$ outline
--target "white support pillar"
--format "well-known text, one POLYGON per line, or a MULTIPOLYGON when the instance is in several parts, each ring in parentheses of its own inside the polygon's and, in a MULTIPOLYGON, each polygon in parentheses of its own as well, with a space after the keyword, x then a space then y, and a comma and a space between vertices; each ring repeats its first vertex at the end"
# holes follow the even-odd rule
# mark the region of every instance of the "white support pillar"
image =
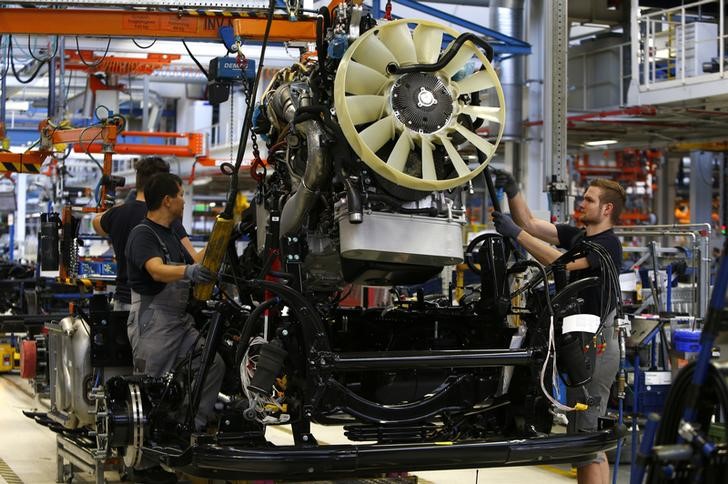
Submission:
POLYGON ((183 211, 182 223, 188 233, 191 233, 193 228, 193 213, 195 204, 194 201, 194 184, 189 184, 184 187, 185 195, 185 203, 183 211))
POLYGON ((26 216, 27 190, 27 174, 18 173, 16 176, 15 190, 16 198, 16 207, 14 224, 14 236, 17 249, 15 252, 15 260, 21 260, 25 259, 26 216))

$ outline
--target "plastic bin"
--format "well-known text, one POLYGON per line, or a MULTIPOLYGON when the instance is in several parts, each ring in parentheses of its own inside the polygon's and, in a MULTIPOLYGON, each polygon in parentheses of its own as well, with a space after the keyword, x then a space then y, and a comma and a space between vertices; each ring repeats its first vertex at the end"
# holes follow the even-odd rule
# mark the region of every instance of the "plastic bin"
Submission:
POLYGON ((691 353, 699 353, 701 346, 700 342, 701 334, 701 330, 678 329, 673 332, 672 341, 673 349, 678 352, 691 353))

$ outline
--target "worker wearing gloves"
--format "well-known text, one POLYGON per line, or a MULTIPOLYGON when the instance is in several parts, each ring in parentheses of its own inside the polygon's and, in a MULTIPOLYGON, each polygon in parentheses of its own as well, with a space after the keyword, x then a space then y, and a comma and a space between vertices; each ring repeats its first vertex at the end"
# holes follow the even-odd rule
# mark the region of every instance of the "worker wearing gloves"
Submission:
MULTIPOLYGON (((131 295, 127 280, 127 261, 124 252, 131 230, 144 219, 147 212, 147 206, 145 200, 145 185, 152 176, 158 173, 169 173, 170 168, 168 163, 160 157, 147 157, 140 160, 135 164, 136 174, 136 194, 135 198, 95 216, 92 222, 93 227, 97 234, 109 236, 114 250, 117 266, 117 273, 115 282, 114 311, 128 311, 131 306, 131 295)), ((171 229, 180 240, 184 246, 197 262, 201 261, 205 251, 197 252, 193 249, 187 233, 180 219, 172 222, 171 229)))
MULTIPOLYGON (((512 218, 499 212, 493 212, 494 225, 498 233, 514 240, 542 264, 550 265, 562 254, 556 247, 568 250, 581 240, 581 229, 567 224, 555 224, 535 218, 531 212, 512 175, 497 169, 495 186, 504 190, 507 195, 512 218)), ((602 301, 602 288, 591 287, 578 294, 584 301, 583 312, 601 316, 605 307, 611 309, 600 335, 597 335, 598 341, 606 344, 603 352, 597 354, 596 366, 591 381, 585 386, 590 395, 602 397, 599 406, 592 406, 587 411, 573 412, 569 415, 569 432, 596 431, 598 417, 605 415, 611 386, 619 368, 619 351, 616 332, 613 326, 616 301, 602 301)), ((591 182, 583 197, 580 207, 582 214, 581 221, 585 228, 585 240, 598 244, 605 248, 619 271, 622 263, 622 248, 619 240, 613 231, 625 202, 626 196, 624 189, 616 182, 604 179, 597 179, 591 182)), ((576 463, 578 483, 606 484, 609 480, 609 468, 606 457, 602 451, 593 460, 576 463)), ((600 259, 594 252, 565 265, 571 282, 600 274, 600 259)), ((584 395, 579 389, 567 388, 568 405, 573 406, 584 395)))
MULTIPOLYGON (((161 173, 151 178, 144 189, 148 211, 146 218, 132 230, 126 248, 126 256, 128 263, 128 278, 132 300, 127 331, 132 347, 135 373, 159 377, 171 371, 202 347, 203 341, 194 326, 193 317, 186 311, 192 283, 210 283, 216 279, 216 275, 193 259, 171 227, 175 221, 181 217, 185 204, 181 178, 173 174, 161 173)), ((214 406, 224 375, 224 362, 217 353, 205 379, 195 424, 197 431, 204 430, 213 415, 214 406)), ((199 366, 199 355, 192 362, 193 373, 199 366)))

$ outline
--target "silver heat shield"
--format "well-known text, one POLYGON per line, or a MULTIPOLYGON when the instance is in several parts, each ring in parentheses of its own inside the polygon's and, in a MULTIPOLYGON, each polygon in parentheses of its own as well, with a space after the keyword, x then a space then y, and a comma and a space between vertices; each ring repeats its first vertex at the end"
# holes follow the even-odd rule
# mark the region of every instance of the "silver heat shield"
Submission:
MULTIPOLYGON (((88 395, 94 384, 94 369, 91 365, 90 350, 91 346, 89 325, 80 318, 69 316, 58 322, 48 322, 44 324, 48 331, 48 341, 51 408, 47 415, 68 429, 75 429, 95 423, 95 402, 88 395)), ((115 376, 131 374, 132 368, 116 367, 106 367, 103 373, 105 381, 115 376)))
POLYGON ((345 213, 338 217, 340 233, 340 251, 342 256, 348 259, 432 266, 454 265, 463 261, 462 225, 459 221, 412 215, 378 212, 364 213, 362 224, 350 224, 345 213))

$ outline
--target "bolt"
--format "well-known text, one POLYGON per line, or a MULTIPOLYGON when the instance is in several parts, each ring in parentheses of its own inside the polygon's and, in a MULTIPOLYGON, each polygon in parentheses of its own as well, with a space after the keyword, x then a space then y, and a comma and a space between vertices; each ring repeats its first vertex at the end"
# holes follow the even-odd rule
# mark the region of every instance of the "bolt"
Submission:
POLYGON ((307 469, 308 473, 312 473, 314 472, 314 468, 312 467, 310 467, 307 469))
POLYGON ((101 321, 102 326, 103 325, 106 325, 107 323, 107 322, 105 319, 101 321))
POLYGON ((295 254, 297 255, 294 255, 294 260, 298 260, 300 259, 299 255, 295 254))
POLYGON ((309 441, 309 437, 308 435, 304 435, 303 434, 302 439, 304 442, 308 442, 309 441))
POLYGON ((293 256, 289 254, 287 257, 288 260, 292 260, 293 258, 293 256))
POLYGON ((293 239, 292 239, 294 243, 297 243, 298 242, 298 238, 297 237, 293 237, 293 239))
POLYGON ((281 333, 283 337, 284 336, 288 336, 288 331, 285 329, 283 329, 281 333))
POLYGON ((231 421, 228 419, 226 419, 224 423, 226 426, 230 426, 231 425, 231 421))

